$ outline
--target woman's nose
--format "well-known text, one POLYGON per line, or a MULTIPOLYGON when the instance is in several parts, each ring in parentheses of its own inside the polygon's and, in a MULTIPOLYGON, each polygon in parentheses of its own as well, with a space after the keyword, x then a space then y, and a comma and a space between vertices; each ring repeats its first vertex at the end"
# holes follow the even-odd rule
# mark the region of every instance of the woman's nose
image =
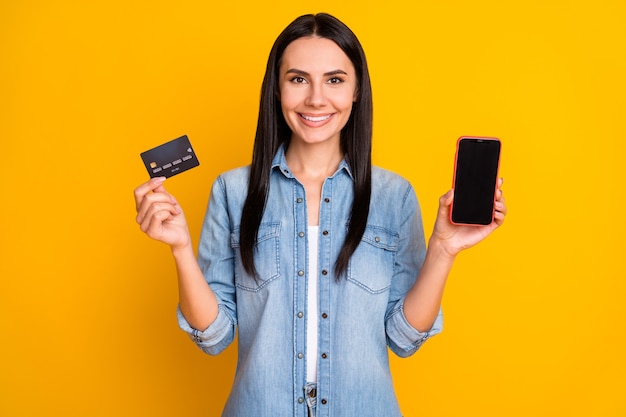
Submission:
POLYGON ((307 105, 313 106, 317 107, 326 104, 326 98, 323 87, 323 84, 315 83, 310 85, 310 86, 306 102, 307 105))

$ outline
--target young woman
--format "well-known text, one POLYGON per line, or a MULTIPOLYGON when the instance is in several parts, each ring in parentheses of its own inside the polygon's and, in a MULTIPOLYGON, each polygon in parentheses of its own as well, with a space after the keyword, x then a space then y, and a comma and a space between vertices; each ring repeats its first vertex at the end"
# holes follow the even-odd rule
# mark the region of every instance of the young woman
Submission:
POLYGON ((403 358, 414 353, 427 339, 442 330, 440 306, 446 279, 457 253, 479 242, 503 222, 506 210, 500 189, 497 193, 495 220, 490 226, 456 226, 447 220, 453 193, 442 196, 433 233, 426 247, 418 203, 412 186, 396 174, 371 166, 372 97, 365 55, 357 38, 344 24, 328 14, 300 16, 281 33, 271 50, 263 83, 258 124, 251 165, 221 174, 214 182, 196 259, 184 215, 176 200, 163 187, 164 178, 153 179, 135 189, 138 223, 147 235, 170 245, 177 268, 180 297, 179 324, 203 351, 216 355, 232 342, 238 329, 238 363, 234 384, 222 415, 236 417, 326 416, 343 417, 396 417, 401 415, 389 371, 388 348, 403 358))

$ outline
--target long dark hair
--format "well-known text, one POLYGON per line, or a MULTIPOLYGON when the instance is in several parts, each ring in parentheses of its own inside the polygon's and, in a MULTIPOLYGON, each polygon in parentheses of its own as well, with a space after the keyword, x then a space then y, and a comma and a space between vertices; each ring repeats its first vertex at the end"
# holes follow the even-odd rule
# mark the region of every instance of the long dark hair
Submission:
POLYGON ((276 40, 270 52, 261 91, 260 106, 252 159, 247 197, 243 208, 240 232, 240 250, 244 269, 258 279, 258 273, 254 264, 254 249, 269 190, 271 163, 281 144, 289 142, 292 133, 283 117, 279 96, 279 69, 283 52, 292 41, 304 37, 316 36, 332 40, 341 48, 351 61, 355 69, 357 78, 357 98, 353 106, 349 120, 341 132, 340 143, 345 159, 351 170, 354 181, 354 199, 352 205, 347 235, 335 264, 335 276, 337 280, 346 272, 350 258, 359 244, 365 230, 368 215, 371 192, 372 97, 370 80, 365 56, 362 46, 352 31, 344 24, 333 16, 323 13, 300 16, 285 28, 276 40))

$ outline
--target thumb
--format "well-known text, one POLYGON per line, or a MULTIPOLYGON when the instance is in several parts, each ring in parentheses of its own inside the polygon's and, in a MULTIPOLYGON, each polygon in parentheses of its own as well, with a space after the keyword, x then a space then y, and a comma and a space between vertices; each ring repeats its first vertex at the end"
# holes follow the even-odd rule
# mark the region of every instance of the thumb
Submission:
POLYGON ((440 197, 439 203, 442 208, 445 207, 449 207, 452 203, 453 202, 454 190, 452 189, 450 190, 440 197))
POLYGON ((440 197, 439 201, 438 218, 442 221, 449 218, 450 215, 451 205, 453 201, 453 194, 454 196, 453 190, 450 190, 440 197))

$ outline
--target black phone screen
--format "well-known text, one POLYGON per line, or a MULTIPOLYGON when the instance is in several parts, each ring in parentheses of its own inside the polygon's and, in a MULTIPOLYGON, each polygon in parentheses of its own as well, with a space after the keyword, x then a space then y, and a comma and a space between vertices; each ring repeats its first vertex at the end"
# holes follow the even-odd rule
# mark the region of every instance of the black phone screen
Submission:
POLYGON ((487 225, 493 221, 494 201, 501 145, 500 141, 494 138, 460 138, 458 142, 455 167, 454 184, 454 197, 451 214, 451 222, 459 224, 466 224, 487 225))

